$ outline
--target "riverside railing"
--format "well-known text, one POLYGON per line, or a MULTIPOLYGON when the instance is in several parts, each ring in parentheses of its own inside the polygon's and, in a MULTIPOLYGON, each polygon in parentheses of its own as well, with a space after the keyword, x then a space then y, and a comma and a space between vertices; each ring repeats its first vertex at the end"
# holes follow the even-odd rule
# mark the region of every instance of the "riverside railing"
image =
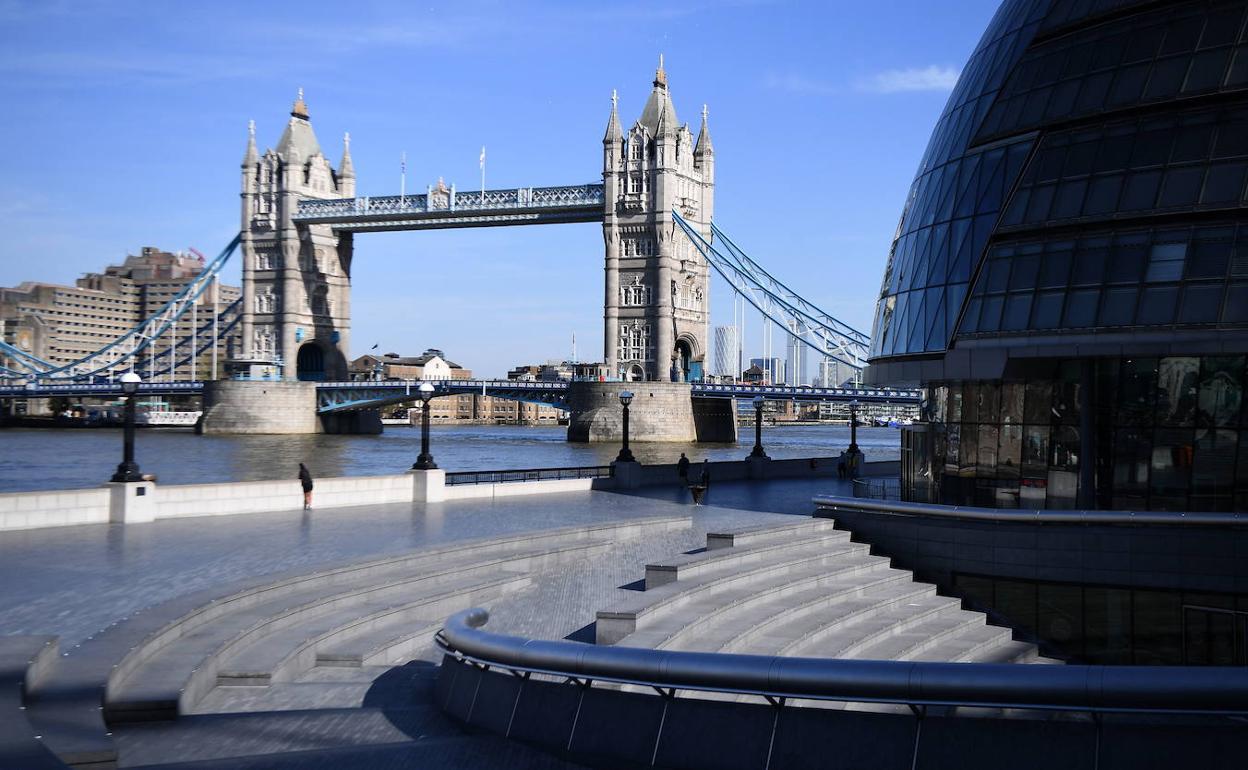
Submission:
POLYGON ((853 495, 855 499, 866 499, 900 501, 900 480, 895 478, 873 478, 867 479, 859 478, 852 481, 853 495))
POLYGON ((573 467, 449 472, 445 474, 445 482, 447 486, 478 484, 507 483, 554 480, 611 478, 613 474, 613 466, 582 466, 573 467))
POLYGON ((1190 525, 1215 526, 1248 526, 1248 512, 1188 512, 1166 511, 1079 510, 1003 509, 864 499, 817 495, 812 501, 818 509, 832 511, 840 509, 898 516, 925 517, 941 519, 1041 523, 1130 524, 1190 525))
POLYGON ((779 706, 788 698, 905 705, 917 711, 930 707, 982 707, 1071 712, 1248 716, 1248 668, 986 664, 812 658, 675 651, 594 645, 560 640, 536 640, 482 631, 489 617, 485 609, 470 609, 452 615, 434 639, 445 652, 468 663, 523 675, 542 674, 590 684, 600 682, 648 687, 670 697, 680 690, 757 696, 779 706))

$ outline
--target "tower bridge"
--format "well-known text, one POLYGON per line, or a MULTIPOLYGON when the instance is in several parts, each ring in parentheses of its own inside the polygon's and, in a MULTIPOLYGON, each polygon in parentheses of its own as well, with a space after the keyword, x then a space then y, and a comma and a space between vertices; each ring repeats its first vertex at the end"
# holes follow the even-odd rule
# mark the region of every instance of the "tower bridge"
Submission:
MULTIPOLYGON (((463 191, 440 181, 418 194, 358 196, 349 134, 344 134, 340 162, 334 167, 320 146, 301 89, 277 145, 260 153, 252 121, 241 166, 240 235, 169 305, 115 342, 76 362, 53 365, 0 340, 1 398, 42 393, 44 385, 57 385, 68 396, 78 384, 102 389, 111 375, 137 366, 146 350, 148 378, 177 366, 179 348, 191 356, 222 330, 241 326, 241 353, 229 362, 231 379, 186 386, 177 392, 203 392, 206 431, 299 432, 323 429, 309 414, 334 417, 336 430, 362 430, 361 412, 399 399, 395 385, 346 383, 350 341, 351 278, 356 234, 368 232, 600 222, 604 241, 603 359, 614 383, 576 383, 544 391, 496 382, 439 385, 439 394, 483 387, 499 397, 560 403, 575 414, 569 438, 611 438, 621 383, 645 384, 649 397, 633 409, 657 408, 648 439, 690 440, 696 415, 731 423, 731 434, 699 429, 696 434, 735 439, 735 419, 716 403, 724 398, 749 397, 873 400, 868 391, 774 387, 712 386, 705 384, 712 268, 768 320, 818 354, 861 370, 870 341, 866 335, 823 312, 773 277, 714 225, 715 157, 705 105, 698 134, 679 121, 661 59, 641 115, 626 130, 614 92, 602 145, 601 181, 575 185, 463 191), (195 308, 195 299, 237 249, 242 261, 242 298, 183 343, 172 338, 167 355, 152 355, 162 333, 176 334, 175 321, 195 308)), ((891 401, 911 401, 914 394, 890 392, 891 401)))

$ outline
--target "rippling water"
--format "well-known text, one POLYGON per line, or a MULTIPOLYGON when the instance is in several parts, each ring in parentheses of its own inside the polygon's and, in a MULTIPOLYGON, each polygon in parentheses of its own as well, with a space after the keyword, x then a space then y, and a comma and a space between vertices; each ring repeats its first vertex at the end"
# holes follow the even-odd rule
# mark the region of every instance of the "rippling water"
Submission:
MULTIPOLYGON (((301 461, 318 477, 396 473, 409 469, 419 451, 419 429, 388 426, 380 436, 322 435, 274 436, 197 436, 186 430, 141 430, 136 437, 136 458, 144 473, 157 474, 159 482, 172 484, 294 478, 301 461)), ((0 429, 0 491, 94 487, 108 480, 120 459, 122 438, 120 429, 0 429)), ((439 466, 449 471, 551 467, 606 464, 616 456, 618 445, 566 443, 563 427, 463 426, 434 426, 431 437, 432 451, 439 466)), ((783 426, 763 429, 763 441, 768 454, 775 459, 838 455, 849 443, 849 428, 836 426, 783 426)), ((692 461, 743 459, 753 444, 753 431, 742 427, 742 440, 736 444, 680 444, 632 443, 634 454, 642 463, 671 463, 684 451, 692 461)), ((889 428, 859 428, 858 440, 869 461, 899 459, 899 430, 889 428)))

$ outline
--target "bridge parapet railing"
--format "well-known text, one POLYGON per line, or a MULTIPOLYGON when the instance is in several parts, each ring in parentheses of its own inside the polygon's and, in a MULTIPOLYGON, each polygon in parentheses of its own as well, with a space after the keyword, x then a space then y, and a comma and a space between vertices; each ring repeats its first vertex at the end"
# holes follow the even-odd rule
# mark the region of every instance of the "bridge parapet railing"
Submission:
POLYGON ((859 478, 852 481, 853 496, 857 499, 865 499, 901 501, 900 478, 859 478))
POLYGON ((445 474, 447 486, 478 484, 509 483, 555 480, 612 478, 613 468, 609 466, 590 466, 534 469, 494 470, 451 472, 445 474))

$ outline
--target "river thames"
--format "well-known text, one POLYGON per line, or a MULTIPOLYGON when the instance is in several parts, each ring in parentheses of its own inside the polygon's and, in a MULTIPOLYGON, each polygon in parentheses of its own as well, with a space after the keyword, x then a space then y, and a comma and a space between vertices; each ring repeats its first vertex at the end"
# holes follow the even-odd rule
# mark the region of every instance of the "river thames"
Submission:
MULTIPOLYGON (((382 435, 198 436, 187 430, 139 430, 136 441, 136 458, 144 473, 155 474, 160 483, 176 484, 296 478, 299 462, 305 462, 316 477, 379 475, 409 470, 419 451, 419 428, 387 426, 382 435)), ((120 461, 122 438, 120 429, 7 429, 0 431, 0 492, 95 487, 107 481, 120 461)), ((435 426, 430 434, 435 461, 446 471, 489 470, 609 464, 620 448, 613 444, 576 444, 565 441, 565 427, 475 426, 435 426)), ((837 456, 849 443, 849 428, 842 426, 784 426, 764 428, 763 442, 768 455, 776 459, 837 456)), ((690 444, 633 442, 632 449, 640 463, 674 463, 682 451, 693 461, 743 459, 753 445, 753 431, 744 425, 737 444, 690 444)), ((868 461, 899 459, 900 431, 892 428, 859 428, 858 441, 868 461)))

